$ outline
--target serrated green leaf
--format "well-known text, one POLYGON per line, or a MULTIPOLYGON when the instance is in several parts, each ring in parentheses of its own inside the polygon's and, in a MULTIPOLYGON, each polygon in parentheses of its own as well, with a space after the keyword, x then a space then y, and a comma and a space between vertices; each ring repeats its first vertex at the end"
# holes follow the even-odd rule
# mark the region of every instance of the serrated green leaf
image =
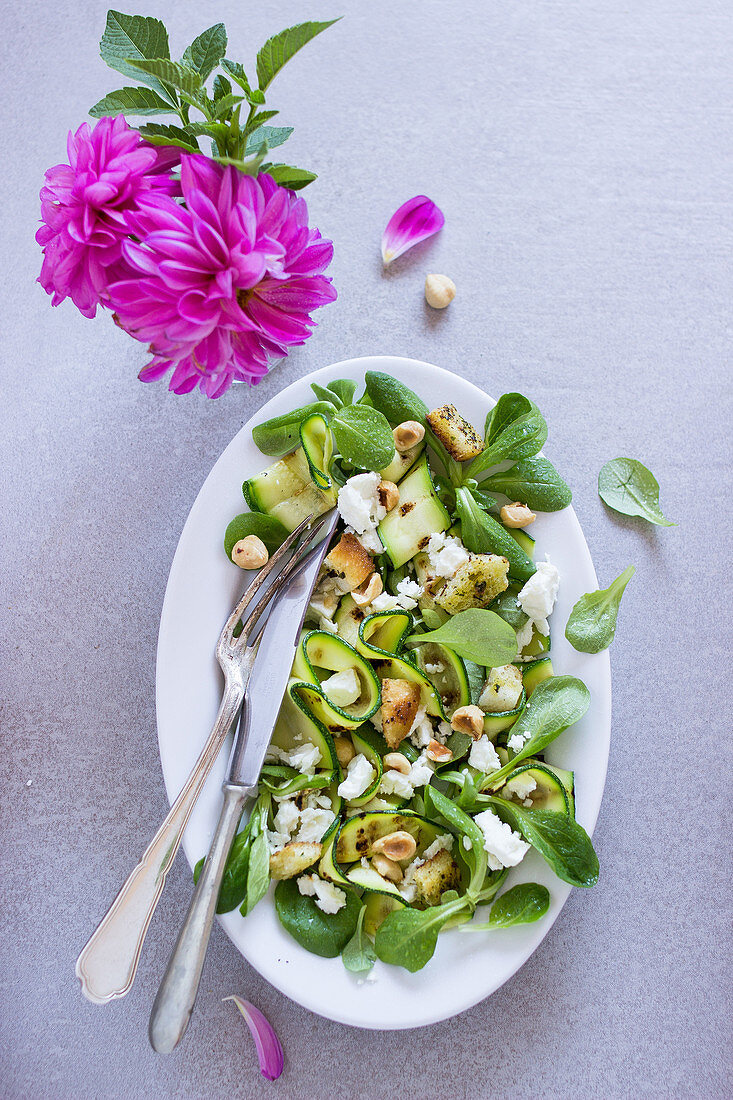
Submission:
POLYGON ((271 175, 279 185, 294 190, 300 190, 312 182, 317 179, 317 175, 309 171, 300 169, 284 164, 271 164, 273 165, 262 166, 262 170, 271 175))
POLYGON ((187 125, 186 130, 189 134, 197 136, 208 136, 220 144, 225 143, 229 130, 228 126, 222 122, 196 122, 187 125))
POLYGON ((221 74, 217 74, 214 79, 213 86, 213 98, 215 103, 217 103, 226 96, 231 95, 232 91, 232 86, 229 80, 221 74))
POLYGON ((239 170, 248 175, 255 176, 259 173, 262 160, 264 153, 260 155, 252 157, 247 161, 240 159, 219 155, 214 156, 213 159, 224 165, 236 167, 239 170))
POLYGON ((336 19, 324 22, 306 22, 287 29, 269 39, 259 51, 257 57, 257 73, 259 88, 264 91, 283 66, 284 66, 306 43, 339 20, 336 19))
POLYGON ((218 23, 207 29, 193 41, 183 54, 182 60, 186 62, 200 74, 202 81, 205 81, 224 56, 227 45, 227 36, 225 27, 223 23, 218 23))
POLYGON ((147 116, 151 115, 175 113, 175 108, 150 87, 125 87, 111 92, 93 106, 88 113, 93 117, 99 118, 120 113, 127 115, 147 116))
POLYGON ((249 136, 245 150, 245 155, 249 154, 254 148, 259 146, 264 138, 267 142, 268 148, 273 148, 282 144, 289 138, 293 131, 293 127, 275 127, 263 125, 253 132, 249 136))
POLYGON ((131 67, 143 73, 152 75, 189 96, 193 96, 201 89, 202 81, 200 74, 188 66, 162 58, 130 60, 131 67))
POLYGON ((158 146, 178 146, 189 152, 201 152, 195 137, 179 126, 150 123, 139 128, 141 134, 149 143, 158 146))
POLYGON ((237 85, 247 92, 251 91, 248 79, 242 65, 238 62, 233 62, 227 59, 221 59, 221 66, 231 77, 237 85))
POLYGON ((150 17, 132 16, 109 9, 105 31, 100 42, 100 55, 108 66, 153 88, 172 103, 175 99, 153 74, 141 72, 130 63, 132 59, 170 58, 167 30, 160 20, 150 17))
POLYGON ((280 113, 276 110, 269 110, 267 111, 261 111, 248 120, 244 133, 248 134, 253 133, 265 123, 280 113))
POLYGON ((215 117, 220 118, 229 115, 232 108, 243 101, 244 97, 229 93, 220 97, 218 100, 214 99, 213 104, 215 117))

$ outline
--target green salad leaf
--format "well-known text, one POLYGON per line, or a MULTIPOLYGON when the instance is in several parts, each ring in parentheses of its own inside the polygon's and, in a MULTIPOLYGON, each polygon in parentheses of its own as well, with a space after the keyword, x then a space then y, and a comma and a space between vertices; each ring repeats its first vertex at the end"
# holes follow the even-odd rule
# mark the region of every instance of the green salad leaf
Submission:
POLYGON ((626 587, 635 572, 635 566, 630 566, 606 589, 584 594, 573 607, 565 629, 565 636, 577 651, 590 653, 597 653, 607 648, 614 639, 620 602, 626 587))
POLYGON ((278 918, 288 933, 305 949, 319 956, 331 958, 339 955, 355 934, 361 908, 361 901, 352 890, 346 890, 346 905, 333 914, 324 913, 317 905, 314 897, 300 894, 296 878, 279 881, 275 891, 275 905, 278 918))
MULTIPOLYGON (((461 846, 460 852, 471 866, 471 876, 466 892, 469 898, 475 899, 481 888, 486 874, 488 863, 483 834, 479 827, 467 813, 432 785, 425 788, 424 798, 427 815, 431 817, 437 816, 443 820, 452 831, 468 838, 470 845, 470 852, 461 846)), ((470 778, 467 774, 466 779, 470 778)))
POLYGON ((320 413, 328 419, 337 409, 330 394, 329 399, 313 402, 290 412, 268 420, 252 429, 252 437, 255 444, 261 452, 269 456, 278 457, 289 453, 300 445, 299 429, 303 420, 315 413, 320 413))
POLYGON ((419 971, 433 957, 439 932, 449 919, 467 908, 465 899, 460 898, 422 911, 407 908, 390 912, 376 932, 375 945, 377 957, 386 963, 401 966, 411 972, 419 971))
POLYGON ((355 973, 363 973, 371 970, 376 960, 376 951, 370 939, 364 931, 363 926, 366 910, 366 906, 362 905, 359 913, 355 932, 342 951, 342 960, 346 969, 355 973))
POLYGON ((514 501, 519 501, 527 505, 530 509, 547 512, 561 510, 568 506, 572 499, 571 490, 550 461, 542 456, 536 455, 519 462, 504 471, 494 473, 481 482, 481 488, 502 493, 514 501))
POLYGON ((462 931, 479 931, 500 929, 535 922, 547 913, 550 903, 550 894, 545 886, 535 883, 521 883, 508 890, 493 903, 487 922, 466 924, 462 931))
POLYGON ((506 558, 509 562, 509 575, 524 582, 536 572, 536 567, 518 543, 498 521, 484 511, 477 502, 471 489, 459 486, 456 490, 456 511, 461 523, 461 538, 467 549, 476 554, 497 554, 506 558))
POLYGON ((547 439, 547 428, 544 418, 535 404, 523 395, 516 393, 503 394, 487 417, 485 427, 485 446, 483 452, 468 465, 468 476, 475 478, 479 474, 507 459, 518 460, 533 456, 539 452, 547 439))
POLYGON ((261 513, 246 512, 238 515, 230 523, 225 531, 224 546, 227 557, 231 559, 231 555, 234 545, 239 541, 249 535, 255 535, 261 539, 270 554, 273 554, 287 537, 288 531, 280 521, 274 517, 261 513))
POLYGON ((446 646, 460 656, 485 667, 495 667, 508 664, 516 657, 517 651, 516 635, 510 625, 492 611, 476 608, 470 608, 455 615, 438 628, 418 636, 421 642, 438 642, 446 646))
POLYGON ((384 415, 376 409, 359 404, 338 408, 331 421, 331 427, 336 444, 342 457, 357 467, 366 470, 377 471, 389 465, 395 454, 394 440, 390 426, 384 415))
POLYGON ((651 471, 636 459, 620 457, 605 464, 600 471, 598 481, 598 493, 602 500, 615 511, 630 516, 637 516, 659 526, 677 526, 664 516, 659 505, 659 484, 651 471))
POLYGON ((247 873, 247 884, 245 897, 240 908, 243 917, 248 915, 267 892, 270 880, 269 861, 269 847, 265 830, 263 825, 261 830, 252 842, 247 873))
POLYGON ((427 406, 418 395, 392 376, 382 372, 367 371, 365 376, 366 392, 374 407, 383 413, 392 426, 408 420, 413 420, 424 424, 428 411, 427 406))
POLYGON ((501 818, 522 834, 527 841, 543 856, 558 877, 576 887, 590 888, 597 883, 599 872, 598 859, 587 833, 574 818, 565 813, 543 810, 531 810, 492 796, 491 800, 501 818))

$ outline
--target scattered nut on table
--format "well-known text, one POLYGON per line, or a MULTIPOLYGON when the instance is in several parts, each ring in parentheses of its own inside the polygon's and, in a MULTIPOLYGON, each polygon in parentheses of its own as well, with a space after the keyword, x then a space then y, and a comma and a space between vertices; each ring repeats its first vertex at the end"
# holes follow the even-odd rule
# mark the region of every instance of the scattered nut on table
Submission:
POLYGON ((456 294, 456 287, 453 281, 447 276, 438 274, 428 274, 425 281, 425 299, 432 308, 439 309, 444 309, 451 303, 456 294))
POLYGON ((260 568, 266 564, 269 559, 269 553, 265 545, 257 535, 249 535, 235 543, 231 553, 232 561, 241 568, 247 570, 260 568))

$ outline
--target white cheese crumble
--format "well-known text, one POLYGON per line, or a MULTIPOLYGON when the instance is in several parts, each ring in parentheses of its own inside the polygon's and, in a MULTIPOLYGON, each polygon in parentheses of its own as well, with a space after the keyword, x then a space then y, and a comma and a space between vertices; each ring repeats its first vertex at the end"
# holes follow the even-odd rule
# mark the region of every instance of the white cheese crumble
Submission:
POLYGON ((379 788, 379 794, 394 794, 401 798, 410 799, 414 793, 414 789, 409 780, 408 776, 394 769, 388 769, 383 774, 379 788))
POLYGON ((422 861, 428 861, 438 854, 442 850, 452 851, 454 840, 453 834, 447 833, 437 837, 435 841, 423 852, 422 861))
POLYGON ((431 536, 426 549, 428 554, 430 571, 436 575, 447 579, 452 577, 456 572, 458 568, 470 559, 470 555, 459 538, 447 536, 443 533, 437 532, 431 536))
POLYGON ((517 733, 510 736, 508 740, 508 748, 515 753, 519 753, 523 748, 527 738, 523 735, 517 733))
POLYGON ((306 807, 301 811, 300 824, 297 835, 297 840, 304 842, 315 842, 320 841, 326 831, 336 818, 333 810, 314 807, 306 807))
POLYGON ((413 788, 429 785, 434 773, 434 766, 423 752, 418 759, 411 766, 410 771, 407 777, 413 788))
POLYGON ((397 593, 406 598, 417 600, 423 595, 424 590, 422 586, 412 579, 405 577, 396 585, 397 593))
POLYGON ((441 662, 431 663, 426 661, 425 667, 424 665, 425 671, 428 675, 435 675, 440 673, 444 670, 444 666, 441 662))
POLYGON ((331 620, 321 615, 318 625, 320 630, 333 634, 338 634, 338 625, 331 620))
POLYGON ((425 707, 420 704, 407 736, 414 745, 418 748, 425 748, 433 738, 433 730, 432 723, 427 716, 425 707))
POLYGON ((273 853, 280 850, 293 840, 304 841, 319 841, 334 820, 336 815, 331 808, 331 801, 328 795, 312 791, 304 794, 275 798, 278 808, 273 822, 274 828, 266 833, 270 852, 273 853), (303 809, 299 809, 296 798, 301 802, 303 809))
POLYGON ((519 864, 529 849, 530 845, 522 840, 520 834, 514 831, 495 814, 489 809, 475 816, 474 820, 481 830, 484 836, 484 847, 488 855, 488 861, 490 869, 499 870, 503 867, 511 867, 519 864))
POLYGON ((382 554, 384 547, 376 529, 371 529, 361 533, 357 533, 353 527, 347 526, 344 532, 354 535, 365 550, 372 555, 382 554))
POLYGON ((484 773, 490 773, 494 771, 498 771, 501 767, 501 763, 494 746, 485 733, 481 738, 473 742, 468 759, 469 766, 474 767, 484 773))
POLYGON ((472 847, 471 841, 465 834, 462 838, 462 846, 466 851, 470 851, 472 847))
POLYGON ((316 766, 321 760, 321 753, 318 747, 308 742, 288 753, 284 754, 285 762, 303 774, 311 776, 314 774, 316 766))
POLYGON ((517 597, 519 606, 529 617, 542 635, 547 635, 549 631, 548 616, 552 613, 559 588, 559 573, 557 569, 549 560, 537 563, 537 570, 522 588, 517 597))
POLYGON ((354 668, 348 668, 334 674, 327 679, 321 682, 321 686, 331 702, 336 706, 342 708, 355 702, 361 694, 361 687, 359 678, 354 668))
POLYGON ((524 802, 535 789, 537 785, 535 779, 525 774, 521 774, 507 781, 504 787, 502 797, 506 795, 515 797, 519 800, 524 802))
POLYGON ((423 594, 423 587, 409 578, 405 578, 397 584, 397 594, 382 593, 374 598, 370 605, 370 612, 378 612, 390 610, 413 610, 417 605, 417 601, 423 594))
POLYGON ((379 501, 377 490, 381 476, 375 472, 365 472, 352 477, 339 489, 337 508, 345 523, 352 528, 357 535, 361 536, 374 531, 377 525, 386 515, 386 509, 379 501))
POLYGON ((302 896, 316 896, 316 905, 324 912, 328 914, 334 914, 346 905, 346 895, 344 891, 333 884, 321 879, 315 874, 301 876, 297 881, 298 889, 302 896))
POLYGON ((517 644, 518 654, 521 654, 522 650, 531 642, 533 634, 533 629, 534 625, 532 619, 528 619, 526 623, 516 632, 517 638, 517 644))
POLYGON ((364 793, 373 781, 376 773, 374 768, 364 754, 358 754, 349 762, 346 776, 338 786, 338 795, 347 800, 357 798, 364 793))

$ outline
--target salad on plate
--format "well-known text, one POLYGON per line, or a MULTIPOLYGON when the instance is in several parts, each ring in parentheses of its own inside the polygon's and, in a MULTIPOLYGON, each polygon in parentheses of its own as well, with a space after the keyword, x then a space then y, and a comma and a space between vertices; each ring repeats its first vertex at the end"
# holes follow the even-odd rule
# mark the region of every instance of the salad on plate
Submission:
POLYGON ((561 577, 528 531, 540 511, 557 511, 570 504, 570 489, 541 451, 548 431, 537 405, 518 393, 503 394, 479 430, 450 403, 430 411, 418 395, 389 374, 367 370, 363 394, 352 379, 313 384, 315 401, 253 428, 253 442, 274 462, 242 486, 249 510, 232 519, 224 536, 225 553, 241 568, 257 568, 302 520, 338 508, 339 523, 313 595, 252 811, 231 848, 218 903, 220 914, 239 908, 245 918, 275 882, 274 905, 281 925, 307 950, 323 957, 341 956, 348 970, 367 976, 376 958, 416 972, 432 958, 440 931, 452 927, 483 933, 540 919, 550 907, 549 891, 538 883, 507 884, 507 878, 533 846, 565 883, 590 888, 598 879, 598 862, 588 835, 575 819, 574 773, 546 762, 545 748, 586 712, 591 696, 582 681, 552 669, 550 621, 561 577))

